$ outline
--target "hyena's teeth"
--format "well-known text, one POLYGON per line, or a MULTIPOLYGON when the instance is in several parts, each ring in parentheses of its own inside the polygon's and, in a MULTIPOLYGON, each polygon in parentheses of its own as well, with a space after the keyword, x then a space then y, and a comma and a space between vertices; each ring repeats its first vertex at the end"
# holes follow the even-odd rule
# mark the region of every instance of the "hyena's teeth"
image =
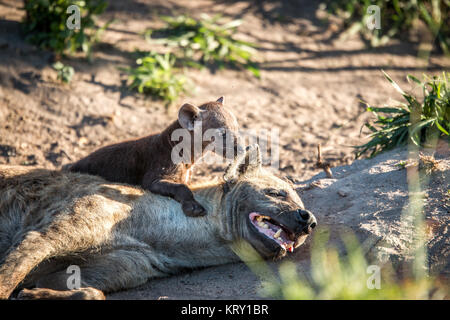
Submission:
POLYGON ((265 229, 268 229, 269 227, 266 223, 262 222, 258 222, 258 226, 265 229))
POLYGON ((263 218, 261 216, 257 216, 256 219, 257 222, 262 222, 263 218))
POLYGON ((279 238, 282 231, 281 227, 280 229, 277 229, 279 230, 275 233, 273 237, 277 239, 279 238))

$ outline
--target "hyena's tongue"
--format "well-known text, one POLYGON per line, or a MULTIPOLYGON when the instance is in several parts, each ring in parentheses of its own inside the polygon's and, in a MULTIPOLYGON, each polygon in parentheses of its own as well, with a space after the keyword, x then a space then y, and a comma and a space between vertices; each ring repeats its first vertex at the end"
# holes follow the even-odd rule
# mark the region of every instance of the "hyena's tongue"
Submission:
POLYGON ((250 214, 250 219, 253 224, 259 232, 265 235, 275 241, 279 243, 282 248, 292 253, 294 250, 294 241, 288 240, 288 236, 280 226, 274 224, 264 216, 252 211, 250 214))

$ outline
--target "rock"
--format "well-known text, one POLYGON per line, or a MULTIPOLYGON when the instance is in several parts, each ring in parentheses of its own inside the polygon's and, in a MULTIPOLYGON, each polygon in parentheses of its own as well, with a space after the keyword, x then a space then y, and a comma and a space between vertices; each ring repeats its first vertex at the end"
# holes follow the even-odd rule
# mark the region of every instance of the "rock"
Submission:
POLYGON ((81 137, 80 139, 79 137, 78 144, 81 148, 82 147, 86 146, 89 142, 89 140, 85 137, 81 137))
POLYGON ((336 193, 342 197, 347 197, 348 194, 345 192, 341 190, 340 190, 336 193))

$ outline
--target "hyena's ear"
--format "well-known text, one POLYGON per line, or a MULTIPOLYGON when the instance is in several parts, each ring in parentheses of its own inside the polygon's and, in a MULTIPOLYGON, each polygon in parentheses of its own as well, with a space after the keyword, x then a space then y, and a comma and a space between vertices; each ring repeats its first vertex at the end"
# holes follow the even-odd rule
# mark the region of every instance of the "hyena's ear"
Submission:
POLYGON ((296 183, 294 179, 290 176, 284 176, 282 177, 281 178, 281 179, 287 182, 290 186, 294 188, 295 187, 295 183, 296 183))
POLYGON ((258 144, 252 144, 254 145, 247 146, 245 152, 245 158, 243 162, 239 165, 239 171, 241 174, 245 174, 252 173, 261 169, 262 165, 262 158, 259 146, 258 144))
POLYGON ((195 106, 189 103, 184 103, 181 107, 178 114, 178 122, 180 123, 181 127, 190 131, 194 130, 194 125, 195 121, 201 120, 200 113, 201 115, 202 110, 195 106))
POLYGON ((259 170, 262 166, 262 159, 259 147, 257 144, 246 146, 245 152, 237 156, 233 163, 228 166, 224 174, 223 178, 226 183, 229 184, 235 183, 241 175, 252 173, 259 170))
POLYGON ((220 98, 215 101, 218 102, 223 105, 224 105, 224 96, 221 96, 220 98))

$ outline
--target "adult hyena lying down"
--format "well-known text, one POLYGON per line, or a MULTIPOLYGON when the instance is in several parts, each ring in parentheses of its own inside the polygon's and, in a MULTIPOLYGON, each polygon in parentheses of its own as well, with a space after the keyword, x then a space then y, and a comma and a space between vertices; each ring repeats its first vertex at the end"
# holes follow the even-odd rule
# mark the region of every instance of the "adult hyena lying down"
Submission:
POLYGON ((307 235, 316 224, 314 216, 306 210, 297 194, 290 184, 263 170, 259 161, 244 161, 249 155, 248 151, 246 157, 242 157, 227 170, 228 185, 217 184, 194 189, 195 198, 207 209, 208 214, 204 217, 191 218, 184 215, 179 203, 163 196, 155 195, 127 185, 111 184, 100 178, 82 174, 30 169, 8 166, 0 166, 0 298, 9 298, 15 289, 29 288, 18 293, 21 298, 60 298, 85 299, 104 298, 103 293, 134 287, 145 283, 148 279, 172 274, 182 269, 221 264, 239 260, 230 248, 233 241, 245 239, 265 258, 285 256, 287 250, 291 251, 303 243, 307 235), (68 290, 67 267, 75 264, 81 269, 81 289, 68 290))

